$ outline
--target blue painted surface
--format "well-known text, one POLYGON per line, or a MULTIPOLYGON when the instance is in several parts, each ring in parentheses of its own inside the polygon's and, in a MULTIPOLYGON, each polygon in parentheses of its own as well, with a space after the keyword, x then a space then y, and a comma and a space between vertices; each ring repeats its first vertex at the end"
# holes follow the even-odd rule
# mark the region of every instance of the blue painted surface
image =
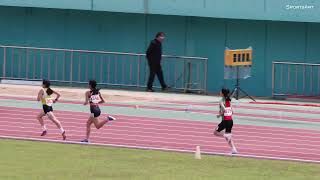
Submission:
MULTIPOLYGON (((234 48, 246 48, 251 45, 254 49, 252 77, 241 82, 243 86, 250 94, 262 96, 271 95, 271 61, 279 60, 301 62, 320 63, 320 23, 277 22, 272 21, 235 20, 198 17, 170 16, 101 12, 32 8, 0 7, 0 44, 11 45, 83 49, 132 52, 143 53, 157 31, 164 31, 168 35, 164 45, 164 53, 167 54, 208 57, 208 91, 216 93, 223 86, 233 87, 234 81, 223 79, 223 55, 225 47, 234 48)), ((81 79, 97 76, 90 72, 87 76, 81 75, 81 79)), ((13 74, 18 75, 17 69, 14 70, 13 74)), ((0 67, 0 73, 2 73, 2 61, 0 67)), ((4 57, 0 53, 0 60, 4 57)), ((74 77, 78 77, 77 71, 74 77)), ((168 81, 172 81, 169 77, 168 81)))
POLYGON ((93 5, 92 6, 94 11, 102 11, 121 12, 140 13, 143 13, 145 10, 145 6, 144 1, 146 0, 94 0, 92 1, 93 5))
POLYGON ((1 0, 0 3, 0 5, 7 6, 29 7, 48 8, 68 9, 88 10, 91 10, 92 8, 92 0, 1 0))
POLYGON ((261 20, 288 21, 311 22, 320 22, 320 1, 316 0, 160 0, 81 0, 4 0, 0 0, 0 5, 7 6, 30 7, 50 8, 67 9, 72 9, 98 11, 120 12, 131 13, 142 13, 168 15, 192 16, 205 17, 223 18, 242 19, 261 20))

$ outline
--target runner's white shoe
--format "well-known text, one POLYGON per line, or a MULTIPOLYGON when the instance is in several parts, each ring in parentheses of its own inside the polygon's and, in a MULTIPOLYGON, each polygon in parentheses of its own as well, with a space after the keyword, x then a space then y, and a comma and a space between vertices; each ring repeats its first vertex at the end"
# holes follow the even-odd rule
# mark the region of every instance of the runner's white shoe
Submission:
POLYGON ((110 121, 115 121, 116 119, 116 118, 111 116, 107 116, 107 119, 110 121))
POLYGON ((232 148, 231 154, 238 154, 238 152, 236 148, 232 148))

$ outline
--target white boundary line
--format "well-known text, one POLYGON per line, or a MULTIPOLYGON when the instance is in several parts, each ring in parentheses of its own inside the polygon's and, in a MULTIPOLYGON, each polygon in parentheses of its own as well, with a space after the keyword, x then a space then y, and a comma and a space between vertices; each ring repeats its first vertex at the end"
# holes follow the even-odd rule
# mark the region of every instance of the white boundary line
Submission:
MULTIPOLYGON (((22 140, 29 141, 33 141, 48 142, 52 143, 71 144, 83 145, 92 146, 115 147, 123 148, 136 149, 149 150, 170 151, 175 152, 190 153, 194 153, 195 151, 177 149, 163 148, 150 147, 142 146, 134 146, 122 145, 110 144, 96 143, 92 143, 88 144, 74 141, 70 141, 50 140, 46 139, 30 138, 26 138, 10 136, 0 136, 0 139, 22 140)), ((268 156, 262 156, 250 155, 242 154, 232 155, 227 153, 207 152, 201 152, 204 154, 209 155, 213 155, 237 157, 249 158, 260 159, 279 160, 288 161, 293 161, 309 163, 320 163, 320 161, 314 160, 308 160, 292 158, 284 158, 268 156)))
MULTIPOLYGON (((214 141, 210 142, 210 141, 206 142, 200 141, 192 142, 193 141, 187 142, 183 141, 183 142, 179 141, 179 139, 159 137, 143 136, 139 135, 135 135, 121 134, 121 137, 119 134, 115 133, 103 132, 105 133, 95 133, 98 134, 102 134, 105 136, 99 136, 94 138, 99 139, 103 139, 104 141, 111 140, 116 141, 120 143, 126 143, 129 141, 131 142, 136 141, 142 143, 158 143, 163 144, 168 143, 173 144, 184 147, 187 146, 193 146, 194 144, 198 144, 207 148, 223 148, 227 147, 225 142, 221 141, 215 142, 214 141), (156 138, 154 139, 149 139, 151 138, 156 138), (211 144, 216 143, 213 145, 211 144)), ((300 150, 302 149, 302 151, 287 151, 287 149, 283 150, 277 150, 273 148, 281 148, 281 146, 267 146, 263 147, 263 145, 259 145, 249 144, 242 143, 238 148, 246 151, 250 150, 254 150, 260 153, 264 151, 280 153, 281 154, 294 153, 298 155, 296 156, 307 155, 318 156, 319 152, 315 149, 302 148, 291 148, 291 150, 300 150), (267 149, 264 147, 269 147, 273 149, 267 149)), ((25 131, 13 130, 7 130, 1 129, 1 130, 9 132, 15 132, 34 133, 34 131, 30 131, 30 127, 29 129, 25 131)), ((77 132, 77 134, 73 134, 72 136, 74 137, 78 136, 82 137, 83 136, 78 134, 79 131, 70 131, 73 132, 77 132)))

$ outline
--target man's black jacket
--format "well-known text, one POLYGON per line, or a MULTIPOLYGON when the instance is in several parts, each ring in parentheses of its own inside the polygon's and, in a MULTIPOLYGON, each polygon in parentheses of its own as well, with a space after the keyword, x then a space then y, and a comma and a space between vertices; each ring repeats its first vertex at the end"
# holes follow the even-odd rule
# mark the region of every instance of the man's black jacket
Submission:
POLYGON ((155 39, 153 40, 152 40, 147 50, 146 54, 148 61, 150 65, 156 65, 160 64, 161 60, 162 52, 162 46, 161 42, 156 39, 155 39))

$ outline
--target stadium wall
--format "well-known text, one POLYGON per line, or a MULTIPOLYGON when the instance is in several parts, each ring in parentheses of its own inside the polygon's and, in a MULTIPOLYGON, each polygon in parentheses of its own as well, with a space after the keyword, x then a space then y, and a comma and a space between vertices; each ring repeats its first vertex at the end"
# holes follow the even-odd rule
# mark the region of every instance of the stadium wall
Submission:
POLYGON ((0 5, 8 6, 29 7, 51 8, 84 10, 97 11, 122 12, 129 13, 159 14, 166 15, 195 16, 202 17, 227 18, 240 19, 263 20, 313 22, 320 22, 320 1, 314 0, 0 0, 0 5))
POLYGON ((223 86, 233 87, 234 81, 223 79, 223 54, 225 47, 234 48, 246 48, 251 45, 254 49, 252 77, 241 82, 243 88, 253 95, 262 96, 271 96, 271 61, 280 60, 298 62, 320 63, 320 23, 309 23, 297 22, 246 20, 200 17, 122 13, 96 11, 52 9, 39 8, 9 7, 2 6, 0 10, 0 44, 9 45, 80 49, 132 52, 144 52, 149 42, 157 31, 164 31, 168 35, 164 47, 164 54, 208 57, 208 92, 216 93, 223 86))

